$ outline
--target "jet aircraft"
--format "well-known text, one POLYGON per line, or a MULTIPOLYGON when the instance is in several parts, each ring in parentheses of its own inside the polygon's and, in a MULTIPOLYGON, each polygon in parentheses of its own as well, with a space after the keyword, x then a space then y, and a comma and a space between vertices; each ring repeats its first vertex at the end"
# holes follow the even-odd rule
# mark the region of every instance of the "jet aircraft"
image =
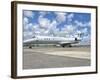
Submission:
POLYGON ((61 37, 49 36, 45 36, 35 35, 30 39, 24 40, 23 43, 24 45, 28 45, 30 49, 31 47, 32 49, 32 45, 35 44, 52 44, 59 45, 63 47, 67 46, 72 47, 71 43, 72 44, 75 44, 80 42, 82 40, 81 35, 83 34, 77 34, 77 38, 76 36, 74 37, 61 37))

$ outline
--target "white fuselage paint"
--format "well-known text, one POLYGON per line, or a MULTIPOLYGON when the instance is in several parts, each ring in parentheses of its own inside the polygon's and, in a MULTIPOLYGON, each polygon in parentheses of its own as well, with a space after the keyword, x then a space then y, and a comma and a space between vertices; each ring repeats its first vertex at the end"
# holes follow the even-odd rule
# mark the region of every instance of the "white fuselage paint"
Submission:
POLYGON ((65 45, 69 44, 73 44, 78 43, 81 39, 82 38, 77 38, 77 40, 74 39, 76 38, 72 38, 60 37, 56 37, 42 36, 36 36, 32 38, 24 41, 23 43, 26 44, 61 44, 59 45, 65 44, 65 45))

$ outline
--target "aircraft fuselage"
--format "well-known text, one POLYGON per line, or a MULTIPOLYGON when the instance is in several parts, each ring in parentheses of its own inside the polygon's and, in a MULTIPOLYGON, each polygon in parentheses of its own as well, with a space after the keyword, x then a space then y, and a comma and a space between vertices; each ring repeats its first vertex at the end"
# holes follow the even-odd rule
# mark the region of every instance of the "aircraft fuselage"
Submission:
POLYGON ((66 45, 74 44, 79 42, 80 40, 80 38, 72 38, 58 37, 52 37, 44 36, 40 37, 42 36, 36 36, 38 37, 34 37, 31 39, 26 40, 25 39, 24 44, 30 44, 28 45, 35 44, 59 44, 64 47, 66 45))

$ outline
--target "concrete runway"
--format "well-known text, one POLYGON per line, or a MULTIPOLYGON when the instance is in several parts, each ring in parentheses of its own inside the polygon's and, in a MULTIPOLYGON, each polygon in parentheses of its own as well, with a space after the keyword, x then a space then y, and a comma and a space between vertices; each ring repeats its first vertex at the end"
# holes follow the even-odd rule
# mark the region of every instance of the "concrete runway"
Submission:
POLYGON ((66 48, 58 47, 34 47, 31 49, 24 47, 23 52, 23 69, 32 69, 47 68, 52 68, 67 67, 74 67, 85 66, 89 66, 91 61, 90 60, 90 48, 88 47, 70 47, 72 48, 64 47, 66 48))

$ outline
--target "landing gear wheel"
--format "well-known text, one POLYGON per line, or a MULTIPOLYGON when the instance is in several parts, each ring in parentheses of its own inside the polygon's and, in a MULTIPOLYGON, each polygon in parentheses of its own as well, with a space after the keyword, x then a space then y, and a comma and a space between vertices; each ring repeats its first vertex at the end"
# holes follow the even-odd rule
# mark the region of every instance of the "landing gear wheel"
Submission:
POLYGON ((70 43, 69 47, 72 47, 70 43))
POLYGON ((32 47, 33 46, 29 46, 30 50, 32 47))
POLYGON ((62 47, 65 47, 65 45, 62 45, 62 47))

